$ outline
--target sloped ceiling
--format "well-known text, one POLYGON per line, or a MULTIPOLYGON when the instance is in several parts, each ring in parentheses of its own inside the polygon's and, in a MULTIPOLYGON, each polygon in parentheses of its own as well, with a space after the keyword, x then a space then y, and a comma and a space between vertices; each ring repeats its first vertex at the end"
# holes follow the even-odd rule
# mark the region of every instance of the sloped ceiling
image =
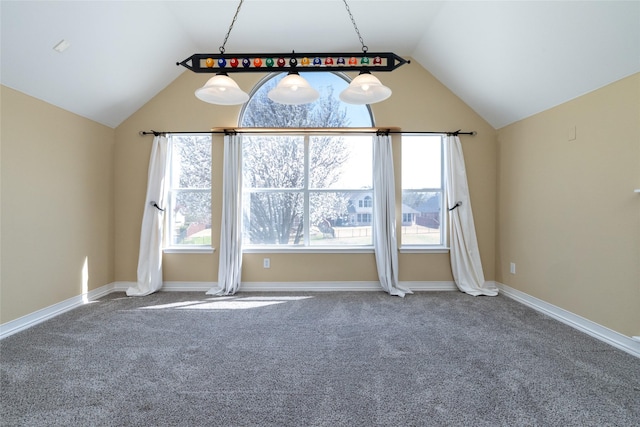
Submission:
MULTIPOLYGON (((499 128, 640 71, 640 1, 397 1, 349 0, 348 4, 365 43, 371 51, 392 51, 402 56, 410 56, 448 87, 493 126, 499 128)), ((1 83, 7 86, 108 126, 116 127, 186 70, 175 63, 195 53, 218 52, 239 1, 2 1, 1 6, 1 83), (55 52, 52 47, 64 39, 72 45, 62 53, 55 52)), ((342 0, 245 0, 226 45, 226 52, 361 51, 361 46, 342 0)))

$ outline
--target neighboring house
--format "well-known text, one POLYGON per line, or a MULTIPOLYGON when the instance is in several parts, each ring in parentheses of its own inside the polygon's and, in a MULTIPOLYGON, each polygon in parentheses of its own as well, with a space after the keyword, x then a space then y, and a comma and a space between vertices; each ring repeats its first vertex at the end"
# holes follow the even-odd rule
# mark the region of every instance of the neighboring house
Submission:
POLYGON ((348 206, 348 225, 353 226, 369 226, 372 224, 373 198, 371 194, 363 193, 365 194, 356 193, 350 198, 348 206))
POLYGON ((414 220, 415 225, 423 226, 434 229, 439 229, 440 227, 441 193, 435 193, 434 195, 416 206, 414 207, 418 212, 414 220))
POLYGON ((414 209, 403 203, 402 206, 402 226, 411 226, 416 224, 416 218, 422 213, 419 211, 414 209))
MULTIPOLYGON (((439 195, 431 198, 424 202, 416 209, 412 208, 406 204, 402 204, 402 226, 421 225, 432 228, 439 228, 440 199, 439 195)), ((373 199, 370 194, 355 194, 349 199, 348 212, 348 221, 346 225, 355 226, 368 226, 372 225, 373 199)))

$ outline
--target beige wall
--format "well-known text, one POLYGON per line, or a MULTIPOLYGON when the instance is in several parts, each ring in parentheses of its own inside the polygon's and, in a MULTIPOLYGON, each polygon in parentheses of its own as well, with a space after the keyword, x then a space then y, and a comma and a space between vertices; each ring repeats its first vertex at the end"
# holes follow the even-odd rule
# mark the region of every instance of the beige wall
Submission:
POLYGON ((499 130, 498 157, 498 214, 496 280, 628 336, 640 335, 640 194, 634 193, 634 189, 640 188, 640 73, 499 130), (510 262, 516 263, 516 275, 509 274, 510 262), (575 140, 569 140, 575 127, 575 140))
MULTIPOLYGON (((640 187, 640 75, 636 75, 496 131, 419 65, 413 63, 379 77, 395 91, 391 99, 372 107, 377 126, 417 130, 476 130, 477 137, 462 136, 481 255, 487 280, 496 280, 626 335, 640 335, 640 197, 633 190, 640 187), (509 274, 509 262, 516 262, 516 275, 509 274), (568 140, 575 127, 576 140, 568 140)), ((114 281, 134 281, 151 138, 138 136, 139 130, 189 131, 236 125, 240 107, 220 107, 199 102, 192 94, 208 77, 186 72, 114 130, 1 86, 0 183, 1 187, 0 318, 1 324, 114 281), (85 286, 82 272, 86 260, 89 275, 85 286)), ((373 254, 269 254, 273 268, 264 271, 260 263, 265 254, 245 254, 242 279, 252 282, 293 281, 376 281, 377 277, 373 254)), ((217 281, 217 254, 165 254, 165 281, 217 281)), ((448 254, 400 254, 401 281, 451 281, 448 254)), ((222 170, 222 138, 214 138, 213 242, 219 241, 222 170)), ((248 91, 261 76, 243 74, 236 79, 248 91)), ((393 137, 397 177, 400 173, 398 137, 393 137)))
POLYGON ((0 85, 1 115, 1 211, 0 322, 4 323, 110 283, 114 280, 113 155, 115 144, 114 130, 0 85), (83 268, 88 275, 83 281, 83 268))
MULTIPOLYGON (((402 67, 392 73, 380 73, 380 79, 395 91, 389 100, 372 106, 374 117, 378 126, 398 127, 409 131, 424 130, 443 131, 460 129, 478 131, 478 136, 462 136, 465 153, 481 254, 487 280, 494 280, 496 181, 496 131, 419 65, 413 63, 402 67)), ((116 129, 115 185, 116 203, 116 281, 135 281, 139 234, 145 193, 147 167, 152 137, 139 137, 139 130, 185 131, 237 126, 240 106, 225 107, 206 104, 196 99, 193 92, 204 83, 209 76, 186 72, 116 129)), ((374 281, 378 279, 373 253, 365 254, 244 254, 242 281, 252 282, 353 281, 374 281), (271 269, 262 269, 262 259, 265 255, 271 257, 271 269)), ((168 281, 217 281, 218 252, 211 254, 164 254, 164 279, 168 281)), ((452 281, 448 254, 400 254, 400 281, 452 281)), ((213 242, 219 242, 222 171, 222 138, 214 138, 213 196, 213 242)), ((243 89, 249 91, 262 75, 236 75, 235 79, 243 89)), ((399 138, 393 138, 396 160, 399 156, 399 138)), ((396 175, 401 173, 397 166, 396 175)))

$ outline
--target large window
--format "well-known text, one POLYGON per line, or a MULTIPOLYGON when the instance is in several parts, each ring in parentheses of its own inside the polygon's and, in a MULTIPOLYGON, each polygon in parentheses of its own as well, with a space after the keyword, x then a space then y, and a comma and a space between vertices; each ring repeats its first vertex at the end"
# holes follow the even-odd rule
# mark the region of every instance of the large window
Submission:
MULTIPOLYGON (((289 132, 278 134, 243 134, 243 244, 245 248, 268 246, 282 248, 372 246, 372 196, 372 137, 341 134, 322 134, 315 132, 289 132)), ((342 103, 337 96, 349 84, 344 78, 332 73, 301 73, 322 95, 315 103, 300 105, 285 105, 272 102, 266 95, 285 74, 271 76, 258 85, 242 112, 240 123, 242 127, 287 128, 326 128, 371 127, 373 123, 369 107, 360 105, 355 106, 342 103)))
POLYGON ((372 136, 304 135, 294 136, 258 135, 243 136, 243 233, 245 245, 336 246, 372 246, 372 136))
POLYGON ((174 248, 188 248, 211 247, 211 171, 212 159, 211 155, 212 141, 210 135, 200 135, 172 134, 169 139, 169 188, 166 242, 165 247, 174 248))
POLYGON ((444 222, 443 151, 442 135, 411 135, 403 134, 401 143, 402 157, 402 203, 401 246, 406 247, 433 246, 441 246, 445 244, 444 222))

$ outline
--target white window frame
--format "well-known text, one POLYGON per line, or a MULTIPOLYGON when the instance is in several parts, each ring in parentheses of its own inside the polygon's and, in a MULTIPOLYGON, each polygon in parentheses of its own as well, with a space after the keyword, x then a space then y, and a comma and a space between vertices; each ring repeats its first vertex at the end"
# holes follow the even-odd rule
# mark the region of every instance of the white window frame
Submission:
MULTIPOLYGON (((405 191, 413 192, 417 193, 426 192, 440 193, 440 243, 436 244, 404 244, 403 233, 399 232, 400 238, 398 244, 401 253, 449 253, 448 240, 448 212, 446 204, 445 156, 445 149, 444 144, 445 134, 402 134, 403 139, 406 135, 414 136, 418 136, 422 135, 431 137, 440 136, 440 181, 441 185, 440 188, 432 188, 406 189, 401 181, 400 207, 402 212, 403 198, 405 191)), ((401 211, 400 229, 402 232, 402 222, 403 216, 401 211)), ((404 166, 401 158, 401 167, 404 166)), ((402 180, 402 175, 399 179, 402 180)))
MULTIPOLYGON (((304 187, 297 188, 273 189, 266 189, 262 188, 252 189, 243 188, 243 208, 246 198, 252 193, 283 193, 298 192, 302 193, 304 198, 303 215, 303 244, 299 245, 287 244, 273 244, 263 245, 243 243, 243 253, 249 253, 370 253, 374 251, 372 235, 371 244, 365 245, 310 245, 310 195, 318 193, 365 193, 373 195, 373 175, 372 179, 372 189, 310 188, 309 170, 310 156, 309 148, 311 138, 316 136, 345 137, 353 136, 356 134, 347 132, 315 133, 301 131, 298 133, 285 132, 284 135, 295 137, 304 137, 304 187)), ((271 132, 263 136, 277 136, 279 132, 271 132)), ((373 219, 373 206, 371 206, 371 216, 373 219)), ((371 231, 373 234, 373 228, 371 223, 371 231)))
MULTIPOLYGON (((168 165, 166 174, 166 182, 168 187, 167 196, 167 205, 165 215, 163 253, 214 253, 213 238, 210 244, 173 244, 173 237, 175 217, 174 206, 175 195, 179 192, 194 192, 209 193, 212 197, 212 183, 210 175, 209 187, 199 188, 187 188, 173 187, 175 170, 174 165, 174 138, 193 136, 201 138, 208 138, 211 145, 213 139, 211 134, 205 135, 201 134, 182 133, 178 134, 169 134, 169 140, 168 165)), ((213 167, 213 160, 211 157, 211 167, 213 167)))

